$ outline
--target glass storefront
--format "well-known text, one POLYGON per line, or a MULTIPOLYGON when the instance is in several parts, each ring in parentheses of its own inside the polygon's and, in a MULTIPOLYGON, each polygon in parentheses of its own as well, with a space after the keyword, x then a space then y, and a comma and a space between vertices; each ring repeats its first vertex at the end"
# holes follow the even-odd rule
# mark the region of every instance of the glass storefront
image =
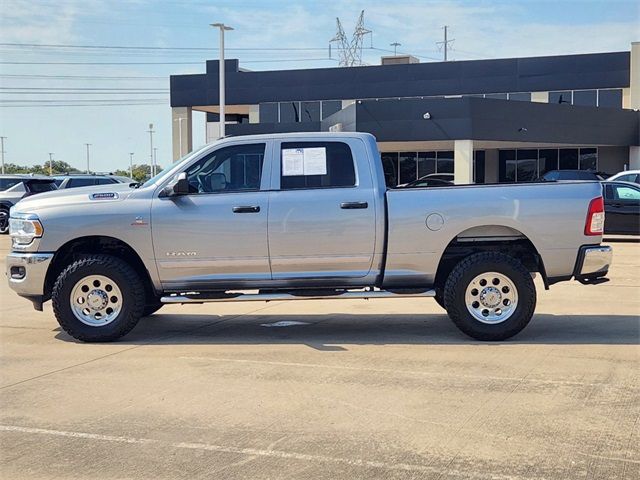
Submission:
POLYGON ((597 171, 598 165, 598 152, 596 147, 584 148, 537 149, 511 149, 499 151, 499 182, 526 182, 535 180, 549 171, 554 170, 576 169, 597 171))

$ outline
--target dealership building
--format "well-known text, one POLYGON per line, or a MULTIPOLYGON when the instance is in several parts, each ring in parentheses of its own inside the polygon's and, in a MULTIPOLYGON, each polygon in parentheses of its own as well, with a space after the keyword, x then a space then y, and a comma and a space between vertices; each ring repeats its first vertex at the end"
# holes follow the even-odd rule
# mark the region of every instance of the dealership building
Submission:
MULTIPOLYGON (((380 66, 263 71, 256 72, 243 69, 237 60, 226 60, 226 133, 233 136, 286 132, 351 131, 368 132, 376 136, 389 184, 405 183, 432 173, 454 173, 456 183, 526 182, 554 169, 579 169, 615 173, 624 169, 640 169, 640 42, 634 42, 629 51, 605 53, 485 60, 420 63, 412 56, 383 57, 380 66)), ((206 73, 171 76, 171 102, 173 122, 173 158, 177 159, 192 149, 192 111, 206 112, 207 141, 216 140, 219 127, 219 61, 206 61, 206 73)))

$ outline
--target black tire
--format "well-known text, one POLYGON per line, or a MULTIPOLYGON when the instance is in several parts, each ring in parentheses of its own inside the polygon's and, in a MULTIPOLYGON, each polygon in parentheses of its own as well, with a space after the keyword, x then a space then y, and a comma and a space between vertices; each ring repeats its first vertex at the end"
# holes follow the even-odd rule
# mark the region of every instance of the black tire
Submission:
POLYGON ((445 310, 446 310, 446 307, 444 301, 444 290, 440 287, 436 287, 435 290, 436 293, 434 298, 436 302, 439 306, 445 310))
POLYGON ((108 342, 116 340, 130 332, 136 325, 143 313, 145 305, 145 289, 139 275, 129 265, 119 258, 107 255, 91 255, 75 261, 60 274, 53 288, 52 295, 52 301, 54 313, 58 322, 64 331, 74 338, 86 342, 108 342), (88 275, 97 275, 106 276, 116 284, 121 291, 122 299, 122 306, 119 314, 110 323, 100 326, 94 326, 88 325, 79 320, 73 312, 71 305, 71 294, 75 284, 88 275))
POLYGON ((8 234, 9 228, 9 209, 4 206, 0 206, 0 234, 8 234))
POLYGON ((162 304, 159 300, 155 300, 151 303, 146 304, 143 310, 142 316, 144 317, 149 316, 158 311, 165 304, 162 304))
POLYGON ((525 328, 533 316, 536 304, 536 292, 534 283, 530 273, 517 259, 498 252, 481 252, 465 258, 456 265, 447 279, 444 291, 444 298, 449 317, 460 330, 474 339, 485 341, 498 341, 507 339, 517 334, 525 328), (466 289, 475 277, 485 272, 497 272, 507 277, 514 285, 517 290, 518 300, 515 309, 509 318, 499 323, 484 323, 474 317, 467 308, 465 298, 466 289))

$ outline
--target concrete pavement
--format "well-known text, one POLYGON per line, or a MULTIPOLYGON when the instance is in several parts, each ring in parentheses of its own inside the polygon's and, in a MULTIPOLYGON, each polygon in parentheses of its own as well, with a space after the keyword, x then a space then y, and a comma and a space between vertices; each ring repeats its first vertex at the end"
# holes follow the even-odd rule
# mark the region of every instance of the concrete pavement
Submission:
MULTIPOLYGON (((124 341, 111 344, 79 344, 58 329, 49 304, 41 314, 9 290, 3 277, 0 283, 0 477, 10 479, 32 478, 283 479, 317 478, 524 479, 640 479, 640 279, 640 243, 616 243, 610 283, 587 287, 574 282, 555 285, 549 293, 539 289, 538 313, 524 332, 510 341, 494 344, 476 342, 460 334, 436 303, 426 298, 376 301, 324 301, 168 306, 142 322, 124 341), (303 323, 285 327, 269 326, 282 320, 303 323)), ((8 246, 7 237, 0 237, 1 269, 8 246)))

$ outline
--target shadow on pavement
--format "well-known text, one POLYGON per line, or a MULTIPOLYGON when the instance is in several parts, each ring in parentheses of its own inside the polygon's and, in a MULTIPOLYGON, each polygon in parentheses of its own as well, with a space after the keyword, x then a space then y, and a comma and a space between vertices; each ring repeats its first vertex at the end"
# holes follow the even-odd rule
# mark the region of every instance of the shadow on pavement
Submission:
MULTIPOLYGON (((315 349, 337 351, 345 349, 338 345, 356 344, 388 345, 415 344, 461 344, 480 343, 462 334, 452 323, 445 314, 383 314, 279 315, 249 314, 245 316, 185 315, 158 313, 152 316, 143 318, 135 329, 119 342, 123 344, 297 344, 305 344, 315 349), (302 322, 306 324, 283 327, 266 327, 262 325, 282 321, 302 322)), ((640 343, 640 316, 630 315, 565 315, 537 314, 522 333, 511 339, 493 344, 575 344, 634 345, 640 343)), ((76 341, 58 328, 57 338, 64 341, 76 341)))

